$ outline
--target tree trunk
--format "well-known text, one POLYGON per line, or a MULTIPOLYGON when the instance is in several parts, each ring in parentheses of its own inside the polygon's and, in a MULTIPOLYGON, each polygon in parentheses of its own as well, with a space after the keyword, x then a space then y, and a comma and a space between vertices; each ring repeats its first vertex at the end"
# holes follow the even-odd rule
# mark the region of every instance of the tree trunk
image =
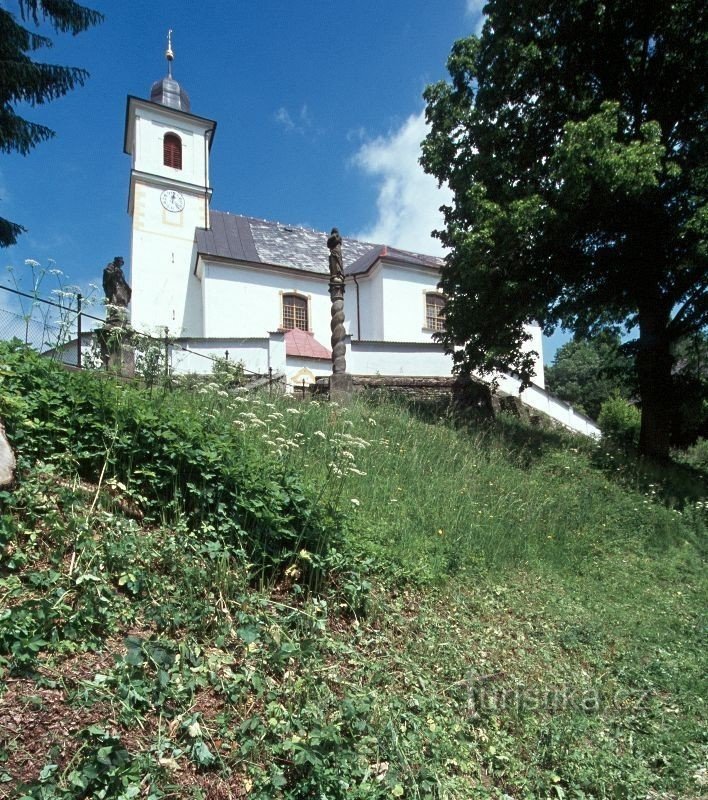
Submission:
POLYGON ((641 426, 639 447, 641 455, 657 460, 668 460, 669 453, 671 422, 674 406, 673 380, 672 375, 673 357, 671 351, 671 341, 668 331, 669 314, 659 308, 640 309, 639 320, 639 348, 637 356, 637 365, 641 403, 641 426))

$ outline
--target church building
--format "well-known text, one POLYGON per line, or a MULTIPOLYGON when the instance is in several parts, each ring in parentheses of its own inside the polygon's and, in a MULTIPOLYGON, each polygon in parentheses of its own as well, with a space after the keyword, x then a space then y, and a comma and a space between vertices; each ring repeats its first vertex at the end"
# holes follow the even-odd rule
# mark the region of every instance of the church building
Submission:
MULTIPOLYGON (((212 362, 193 353, 223 356, 225 352, 251 372, 284 374, 288 383, 301 386, 331 372, 329 275, 327 233, 211 209, 212 183, 209 162, 217 128, 216 121, 192 113, 188 95, 172 76, 173 52, 167 45, 168 75, 152 85, 149 100, 130 96, 127 101, 124 149, 131 157, 128 211, 132 219, 132 246, 129 281, 132 287, 131 324, 135 330, 158 335, 167 334, 187 349, 172 351, 174 371, 209 371, 212 362)), ((342 244, 345 284, 347 371, 355 375, 450 376, 453 362, 432 335, 443 328, 445 299, 437 287, 442 261, 438 258, 344 237, 342 244)), ((535 382, 543 388, 542 341, 540 328, 530 328, 529 348, 539 353, 535 382)))

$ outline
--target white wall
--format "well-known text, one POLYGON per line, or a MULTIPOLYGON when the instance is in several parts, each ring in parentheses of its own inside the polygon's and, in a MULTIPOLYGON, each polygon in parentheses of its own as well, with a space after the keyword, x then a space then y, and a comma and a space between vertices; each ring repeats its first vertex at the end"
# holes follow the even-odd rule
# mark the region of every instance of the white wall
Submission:
POLYGON ((535 351, 538 355, 535 365, 535 374, 533 379, 533 383, 541 388, 545 388, 545 382, 543 358, 543 344, 542 329, 537 324, 525 326, 526 331, 532 338, 523 344, 522 349, 524 352, 535 351))
POLYGON ((224 265, 204 259, 202 263, 204 308, 204 335, 209 337, 260 336, 279 329, 282 325, 282 294, 296 292, 308 298, 310 328, 319 342, 328 347, 330 335, 331 301, 329 296, 327 279, 296 272, 270 271, 266 268, 252 267, 245 265, 224 265))
POLYGON ((330 361, 315 359, 310 359, 288 356, 286 366, 286 374, 289 384, 294 382, 298 385, 301 385, 301 381, 294 381, 294 377, 303 370, 308 370, 316 377, 326 376, 332 374, 332 365, 330 361))
MULTIPOLYGON (((520 396, 523 402, 529 407, 545 413, 566 427, 573 431, 597 438, 601 437, 601 432, 599 428, 592 420, 581 413, 576 411, 568 404, 552 395, 536 385, 532 385, 523 391, 520 396)), ((519 395, 520 381, 512 376, 501 374, 496 377, 500 389, 510 395, 519 395)))
POLYGON ((132 288, 131 323, 138 331, 162 335, 166 327, 173 336, 203 336, 203 322, 201 312, 201 291, 198 280, 192 275, 195 228, 208 224, 208 133, 213 123, 186 115, 171 109, 131 98, 126 133, 126 148, 132 159, 129 211, 133 218, 129 282, 132 288), (176 133, 182 139, 182 170, 163 165, 163 137, 168 132, 176 133), (160 197, 165 189, 175 189, 184 196, 185 204, 182 211, 172 213, 163 208, 160 197))
POLYGON ((132 167, 136 170, 203 187, 208 184, 208 157, 205 162, 205 150, 206 130, 211 126, 210 122, 193 119, 178 112, 146 105, 134 101, 131 105, 135 118, 131 123, 134 127, 135 140, 132 144, 132 167), (182 142, 182 170, 163 165, 163 141, 165 133, 173 133, 179 136, 182 142))
POLYGON ((359 318, 361 330, 357 330, 356 292, 357 288, 353 280, 347 279, 347 293, 344 300, 353 301, 353 307, 345 305, 345 311, 351 319, 351 325, 349 329, 354 338, 367 340, 380 341, 384 339, 383 300, 383 269, 379 262, 366 275, 356 276, 359 287, 359 318))
POLYGON ((443 348, 440 344, 422 345, 403 343, 398 344, 377 342, 353 341, 347 355, 347 368, 349 372, 359 375, 424 376, 450 376, 452 369, 452 359, 444 353, 443 348))
POLYGON ((164 187, 136 180, 134 188, 134 212, 132 233, 131 264, 129 282, 132 288, 131 323, 137 330, 147 333, 163 333, 166 326, 171 334, 179 336, 199 336, 202 332, 200 285, 191 268, 195 227, 203 225, 204 198, 184 191, 185 205, 183 211, 176 213, 165 210, 159 198, 164 187))
POLYGON ((425 296, 427 292, 436 292, 440 274, 434 270, 417 269, 388 264, 383 262, 383 305, 385 312, 383 331, 383 339, 387 341, 410 342, 432 342, 432 333, 425 325, 426 319, 425 296))
POLYGON ((225 350, 229 350, 229 361, 236 363, 242 361, 247 370, 261 374, 267 374, 268 368, 269 339, 264 338, 248 341, 233 339, 211 340, 198 339, 181 341, 170 350, 171 369, 178 373, 211 373, 213 369, 213 358, 225 358, 225 350))

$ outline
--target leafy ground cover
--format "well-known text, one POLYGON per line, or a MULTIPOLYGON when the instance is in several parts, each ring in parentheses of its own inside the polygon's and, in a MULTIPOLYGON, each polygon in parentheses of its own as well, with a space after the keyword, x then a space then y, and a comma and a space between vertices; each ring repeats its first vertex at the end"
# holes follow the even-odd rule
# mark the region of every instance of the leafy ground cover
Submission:
POLYGON ((78 797, 327 798, 699 798, 706 792, 705 577, 703 554, 707 517, 700 472, 638 470, 618 451, 508 421, 492 426, 416 413, 390 402, 358 403, 348 408, 272 397, 234 397, 217 381, 188 391, 144 390, 88 375, 70 375, 18 349, 0 351, 0 414, 20 455, 20 478, 14 490, 0 495, 0 797, 49 799, 78 797))

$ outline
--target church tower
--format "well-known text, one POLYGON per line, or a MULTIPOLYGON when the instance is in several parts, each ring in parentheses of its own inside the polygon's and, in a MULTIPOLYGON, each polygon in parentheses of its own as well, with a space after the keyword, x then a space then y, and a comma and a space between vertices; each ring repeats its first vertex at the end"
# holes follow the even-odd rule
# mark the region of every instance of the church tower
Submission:
POLYGON ((201 284, 193 273, 195 254, 195 228, 209 228, 209 206, 212 193, 209 176, 209 155, 216 126, 216 122, 192 114, 188 94, 172 76, 173 53, 169 31, 166 54, 168 75, 153 84, 149 100, 128 96, 123 150, 132 157, 128 209, 132 222, 130 282, 132 288, 131 323, 136 330, 152 334, 164 335, 166 327, 172 336, 202 336, 201 284))

